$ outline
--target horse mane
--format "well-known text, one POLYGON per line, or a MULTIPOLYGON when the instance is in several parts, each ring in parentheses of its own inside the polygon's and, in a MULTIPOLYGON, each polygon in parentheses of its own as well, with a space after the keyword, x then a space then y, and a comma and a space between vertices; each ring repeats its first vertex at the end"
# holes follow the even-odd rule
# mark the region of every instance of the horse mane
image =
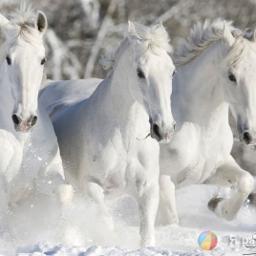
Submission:
MULTIPOLYGON (((142 25, 142 24, 135 23, 136 29, 136 35, 133 36, 141 40, 139 41, 143 42, 142 46, 146 52, 147 51, 149 50, 158 55, 157 51, 160 49, 164 50, 168 53, 172 53, 173 49, 170 43, 169 35, 163 26, 159 24, 150 26, 150 27, 142 25)), ((118 60, 120 56, 123 51, 129 44, 129 37, 131 37, 132 36, 128 33, 121 42, 115 51, 110 52, 106 52, 101 58, 100 63, 106 71, 112 69, 115 64, 118 60)))
POLYGON ((38 31, 35 27, 35 20, 36 16, 33 8, 31 4, 24 0, 25 1, 21 1, 19 7, 13 12, 8 17, 11 23, 12 24, 18 28, 14 29, 8 32, 9 38, 4 42, 0 48, 0 63, 2 62, 5 57, 6 53, 11 46, 20 38, 25 41, 34 45, 37 45, 38 43, 42 44, 42 37, 41 37, 39 32, 38 31))
POLYGON ((12 23, 17 25, 21 27, 21 30, 25 30, 29 27, 33 27, 34 25, 34 21, 35 17, 34 10, 32 6, 32 4, 28 3, 29 2, 24 0, 20 2, 19 8, 18 8, 10 15, 10 19, 12 23))
POLYGON ((137 23, 134 23, 136 28, 136 37, 145 42, 147 48, 148 48, 154 51, 154 48, 159 48, 164 50, 168 53, 172 53, 172 47, 170 44, 170 39, 168 34, 166 30, 162 25, 163 24, 157 24, 150 26, 145 26, 141 24, 137 23))
POLYGON ((234 27, 231 21, 227 21, 222 19, 217 19, 211 22, 208 19, 204 22, 199 22, 194 25, 190 31, 189 36, 181 41, 178 47, 175 51, 175 65, 182 65, 186 64, 195 58, 199 55, 214 42, 223 39, 228 38, 227 30, 237 37, 237 35, 242 34, 242 32, 234 27))

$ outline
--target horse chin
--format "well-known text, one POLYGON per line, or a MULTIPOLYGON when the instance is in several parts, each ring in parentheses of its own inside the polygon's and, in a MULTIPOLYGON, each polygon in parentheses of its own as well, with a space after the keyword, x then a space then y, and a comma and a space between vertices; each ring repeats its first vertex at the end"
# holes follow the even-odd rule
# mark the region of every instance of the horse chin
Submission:
POLYGON ((256 140, 255 139, 249 143, 248 143, 240 137, 240 143, 244 145, 245 147, 250 148, 250 150, 256 151, 256 140))
POLYGON ((163 138, 159 141, 157 141, 161 144, 166 144, 170 142, 171 141, 171 137, 173 136, 169 136, 169 135, 165 137, 161 137, 163 138))
POLYGON ((156 141, 162 144, 165 144, 170 142, 172 136, 168 135, 167 136, 163 136, 159 134, 154 133, 152 129, 150 133, 150 134, 153 139, 158 140, 156 141))
POLYGON ((18 125, 20 126, 15 126, 16 133, 17 132, 24 133, 28 133, 30 130, 32 128, 25 125, 18 125))

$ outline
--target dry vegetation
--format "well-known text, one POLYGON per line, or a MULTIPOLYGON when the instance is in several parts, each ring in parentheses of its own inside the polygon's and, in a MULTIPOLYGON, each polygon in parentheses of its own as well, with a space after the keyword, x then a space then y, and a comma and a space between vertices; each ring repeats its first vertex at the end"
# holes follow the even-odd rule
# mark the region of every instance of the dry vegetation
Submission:
MULTIPOLYGON (((241 28, 244 28, 256 26, 256 0, 53 0, 31 0, 34 8, 43 10, 47 15, 49 22, 49 29, 46 36, 46 41, 48 52, 48 56, 47 73, 49 78, 56 79, 65 79, 89 77, 94 76, 103 78, 106 72, 99 63, 101 56, 115 49, 118 45, 126 28, 126 24, 128 19, 146 24, 150 24, 161 21, 167 28, 174 45, 178 43, 178 38, 185 36, 192 24, 198 20, 211 19, 218 17, 222 17, 226 19, 233 20, 235 25, 241 28)), ((16 7, 18 1, 8 0, 0 0, 0 7, 1 13, 8 14, 16 7)))

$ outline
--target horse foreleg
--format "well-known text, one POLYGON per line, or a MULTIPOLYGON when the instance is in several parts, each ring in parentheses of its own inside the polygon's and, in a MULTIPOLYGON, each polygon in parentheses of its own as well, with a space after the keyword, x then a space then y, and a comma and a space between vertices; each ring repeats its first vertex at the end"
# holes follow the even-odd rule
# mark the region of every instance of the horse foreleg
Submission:
POLYGON ((228 220, 232 220, 236 215, 239 210, 254 188, 254 180, 252 176, 246 171, 239 167, 239 166, 231 156, 228 161, 218 168, 216 173, 209 181, 210 183, 223 186, 228 186, 232 188, 231 196, 227 199, 216 197, 211 199, 208 204, 209 209, 216 213, 219 216, 224 218, 228 220))
POLYGON ((74 195, 73 187, 65 182, 64 171, 61 157, 60 155, 58 146, 55 147, 51 154, 49 155, 47 160, 48 164, 45 168, 44 164, 39 172, 39 176, 36 183, 37 190, 41 193, 48 195, 54 195, 60 204, 62 208, 68 208, 73 200, 73 193, 74 195))
POLYGON ((141 242, 141 246, 154 246, 155 244, 155 221, 158 207, 159 199, 159 186, 157 182, 154 184, 152 184, 139 189, 139 198, 138 198, 140 217, 140 228, 141 242))
POLYGON ((0 152, 0 174, 4 176, 7 182, 10 182, 18 173, 20 169, 22 163, 23 153, 23 145, 10 133, 6 131, 2 130, 0 130, 0 143, 1 147, 0 152))
POLYGON ((166 225, 177 224, 179 223, 179 220, 176 205, 175 190, 175 186, 170 177, 171 176, 164 175, 160 175, 160 181, 159 179, 160 188, 160 192, 159 213, 159 218, 160 224, 166 225))

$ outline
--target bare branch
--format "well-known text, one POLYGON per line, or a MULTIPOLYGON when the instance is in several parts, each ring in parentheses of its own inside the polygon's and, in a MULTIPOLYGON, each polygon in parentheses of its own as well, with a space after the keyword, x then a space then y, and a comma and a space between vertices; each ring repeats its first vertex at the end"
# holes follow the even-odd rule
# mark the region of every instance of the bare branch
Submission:
POLYGON ((111 0, 109 5, 105 16, 102 22, 94 44, 91 50, 89 58, 85 69, 84 78, 86 78, 91 77, 93 72, 94 68, 97 58, 102 46, 103 41, 108 31, 110 26, 112 25, 112 21, 111 17, 113 14, 117 6, 117 0, 111 0))

